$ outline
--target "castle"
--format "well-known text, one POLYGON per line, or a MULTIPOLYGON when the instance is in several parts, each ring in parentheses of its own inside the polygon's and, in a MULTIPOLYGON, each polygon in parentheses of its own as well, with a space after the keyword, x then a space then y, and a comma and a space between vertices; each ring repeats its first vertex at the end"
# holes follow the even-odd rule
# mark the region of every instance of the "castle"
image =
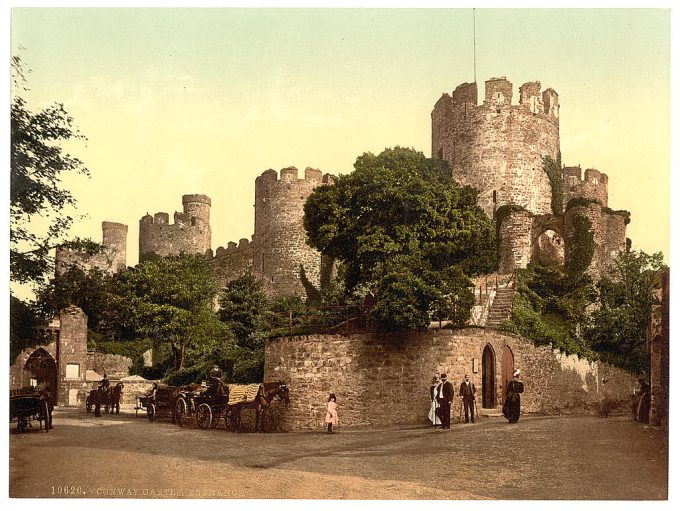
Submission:
MULTIPOLYGON (((489 217, 496 219, 499 237, 500 273, 508 274, 532 261, 563 264, 577 255, 578 222, 586 219, 593 237, 594 253, 587 272, 596 280, 606 273, 608 266, 626 246, 626 225, 629 220, 628 212, 608 209, 608 176, 594 169, 581 170, 580 166, 557 168, 559 195, 544 168, 545 158, 560 161, 559 110, 558 94, 552 89, 541 90, 540 82, 525 83, 519 89, 519 104, 512 104, 513 84, 503 77, 486 80, 484 101, 478 105, 477 83, 462 83, 450 94, 444 93, 432 110, 432 156, 449 162, 455 181, 479 189, 479 203, 489 217), (559 211, 555 211, 556 196, 559 211)), ((303 204, 316 186, 333 183, 331 176, 309 166, 301 178, 294 166, 279 171, 267 170, 256 178, 254 232, 251 240, 244 238, 212 252, 210 220, 211 199, 205 195, 186 195, 182 196, 183 212, 175 212, 172 225, 168 213, 145 214, 140 220, 139 249, 140 263, 153 254, 165 256, 183 253, 202 254, 207 258, 221 286, 249 270, 259 279, 268 296, 305 295, 299 268, 304 267, 307 279, 318 287, 322 263, 320 254, 307 245, 303 222, 303 204)), ((114 272, 125 267, 126 226, 105 221, 102 225, 104 252, 92 256, 63 249, 57 251, 57 273, 72 264, 114 272)))

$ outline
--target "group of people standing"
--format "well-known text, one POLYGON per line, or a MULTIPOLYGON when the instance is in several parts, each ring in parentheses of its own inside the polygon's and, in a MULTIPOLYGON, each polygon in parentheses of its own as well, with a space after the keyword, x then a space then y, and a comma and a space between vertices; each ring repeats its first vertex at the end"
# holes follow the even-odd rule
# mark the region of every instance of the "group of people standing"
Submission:
MULTIPOLYGON (((454 386, 448 379, 447 374, 443 373, 439 377, 433 376, 430 388, 430 408, 428 418, 434 427, 444 429, 450 429, 451 419, 451 408, 455 395, 454 386)), ((505 401, 503 407, 503 414, 510 423, 515 423, 519 420, 520 412, 520 395, 524 390, 524 384, 519 380, 520 372, 518 368, 513 374, 513 380, 508 383, 505 401)), ((459 395, 461 402, 461 406, 464 410, 465 423, 474 423, 478 415, 476 403, 476 386, 470 380, 469 375, 465 374, 464 378, 459 387, 459 395)))

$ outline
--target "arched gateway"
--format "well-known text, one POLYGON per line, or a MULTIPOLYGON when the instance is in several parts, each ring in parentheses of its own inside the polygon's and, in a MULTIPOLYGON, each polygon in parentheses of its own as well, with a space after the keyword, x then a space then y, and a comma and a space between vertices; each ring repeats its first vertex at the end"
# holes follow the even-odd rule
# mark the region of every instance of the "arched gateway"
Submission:
POLYGON ((24 365, 24 370, 31 374, 32 380, 35 384, 43 388, 49 387, 51 391, 52 401, 53 406, 57 401, 58 383, 58 378, 57 365, 55 359, 42 347, 35 350, 27 359, 24 365))

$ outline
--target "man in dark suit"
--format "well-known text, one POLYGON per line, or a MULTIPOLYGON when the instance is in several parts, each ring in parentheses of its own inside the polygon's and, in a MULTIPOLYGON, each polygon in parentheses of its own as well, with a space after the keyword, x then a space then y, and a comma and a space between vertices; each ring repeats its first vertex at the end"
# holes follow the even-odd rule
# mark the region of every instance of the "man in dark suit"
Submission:
POLYGON ((451 413, 451 406, 454 396, 454 387, 448 380, 446 374, 442 373, 440 378, 441 382, 437 389, 437 399, 440 406, 440 416, 442 425, 441 429, 450 429, 451 413))
POLYGON ((470 422, 470 417, 473 424, 475 421, 475 409, 476 387, 469 379, 469 377, 466 373, 464 380, 460 385, 459 394, 465 409, 465 421, 466 423, 470 422))

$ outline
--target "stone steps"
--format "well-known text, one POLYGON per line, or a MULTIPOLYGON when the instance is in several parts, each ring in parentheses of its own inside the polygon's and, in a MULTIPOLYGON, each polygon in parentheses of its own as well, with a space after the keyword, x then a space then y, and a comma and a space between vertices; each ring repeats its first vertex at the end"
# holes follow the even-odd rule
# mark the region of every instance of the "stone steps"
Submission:
POLYGON ((485 326, 491 328, 499 328, 510 316, 512 309, 512 302, 516 293, 516 290, 512 288, 499 288, 496 293, 496 295, 488 314, 485 326))

